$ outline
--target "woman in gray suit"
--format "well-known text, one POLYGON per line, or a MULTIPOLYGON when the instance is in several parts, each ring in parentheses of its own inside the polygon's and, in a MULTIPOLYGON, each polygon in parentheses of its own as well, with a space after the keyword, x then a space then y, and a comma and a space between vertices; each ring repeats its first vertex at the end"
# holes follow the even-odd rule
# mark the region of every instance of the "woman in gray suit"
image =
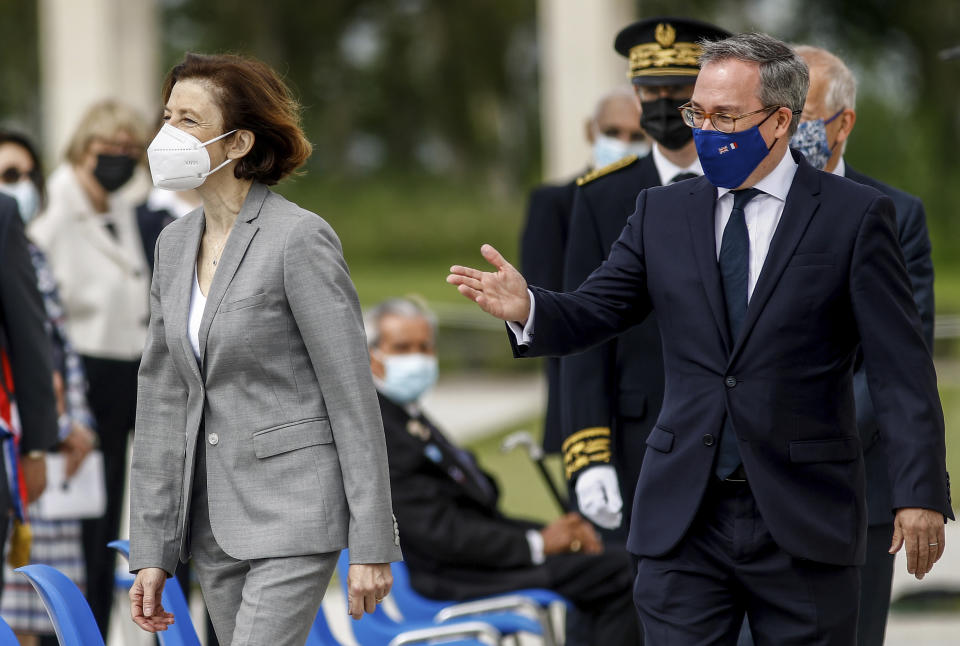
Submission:
POLYGON ((299 107, 277 75, 263 63, 242 57, 189 54, 169 72, 163 90, 165 123, 147 151, 155 186, 174 190, 197 189, 203 206, 164 228, 156 246, 149 331, 139 375, 138 403, 131 480, 131 570, 138 573, 130 593, 133 621, 149 632, 165 629, 174 619, 159 603, 163 584, 180 560, 192 558, 219 641, 234 646, 303 645, 342 547, 351 549, 349 612, 358 619, 388 593, 392 582, 388 563, 401 558, 390 496, 386 451, 377 399, 369 370, 360 310, 336 234, 324 220, 267 189, 297 169, 312 151, 299 126, 299 107))

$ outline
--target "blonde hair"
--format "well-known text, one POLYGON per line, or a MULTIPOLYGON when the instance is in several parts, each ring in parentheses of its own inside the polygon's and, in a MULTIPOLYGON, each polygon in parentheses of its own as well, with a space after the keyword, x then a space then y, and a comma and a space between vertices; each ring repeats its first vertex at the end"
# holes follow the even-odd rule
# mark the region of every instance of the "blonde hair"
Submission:
POLYGON ((146 123, 137 110, 112 98, 94 104, 88 109, 68 142, 65 155, 70 163, 79 164, 91 141, 98 138, 109 139, 119 132, 126 132, 144 146, 148 136, 146 123))

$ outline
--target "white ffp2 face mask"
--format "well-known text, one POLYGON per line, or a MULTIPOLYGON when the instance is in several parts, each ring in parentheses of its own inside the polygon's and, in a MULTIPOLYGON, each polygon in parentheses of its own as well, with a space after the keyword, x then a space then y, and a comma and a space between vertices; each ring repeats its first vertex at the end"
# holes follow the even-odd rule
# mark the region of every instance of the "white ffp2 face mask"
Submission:
POLYGON ((206 177, 219 170, 234 160, 228 159, 215 168, 210 169, 211 161, 208 152, 205 147, 237 131, 232 130, 207 141, 203 142, 191 135, 165 122, 147 150, 147 155, 153 182, 157 188, 177 191, 193 189, 202 185, 206 177))

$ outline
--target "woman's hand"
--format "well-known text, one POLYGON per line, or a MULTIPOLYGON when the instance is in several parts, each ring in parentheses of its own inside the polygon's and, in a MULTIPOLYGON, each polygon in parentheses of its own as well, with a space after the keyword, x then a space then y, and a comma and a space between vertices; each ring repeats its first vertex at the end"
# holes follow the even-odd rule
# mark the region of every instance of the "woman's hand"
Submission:
POLYGON ((84 425, 77 423, 71 423, 71 431, 61 444, 59 450, 65 459, 65 476, 69 479, 74 475, 85 458, 96 445, 96 437, 93 431, 84 425))
POLYGON ((129 593, 132 620, 141 628, 148 632, 154 633, 167 630, 168 626, 174 623, 174 617, 172 613, 165 611, 162 605, 161 598, 164 585, 168 575, 162 568, 145 568, 139 570, 129 593))
POLYGON ((361 619, 364 613, 373 614, 376 605, 389 593, 392 586, 392 576, 389 562, 381 564, 350 564, 347 577, 348 587, 348 613, 356 620, 361 619))

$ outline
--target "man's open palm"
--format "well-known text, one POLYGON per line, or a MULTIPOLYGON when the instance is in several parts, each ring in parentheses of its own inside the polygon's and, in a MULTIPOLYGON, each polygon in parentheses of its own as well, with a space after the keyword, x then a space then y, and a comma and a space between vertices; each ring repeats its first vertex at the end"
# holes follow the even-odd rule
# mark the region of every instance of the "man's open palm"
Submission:
POLYGON ((530 307, 526 281, 520 273, 492 246, 486 244, 481 247, 482 256, 496 268, 496 272, 484 272, 477 269, 456 265, 452 267, 446 281, 456 286, 459 292, 476 303, 486 312, 500 319, 525 324, 529 316, 530 307))

